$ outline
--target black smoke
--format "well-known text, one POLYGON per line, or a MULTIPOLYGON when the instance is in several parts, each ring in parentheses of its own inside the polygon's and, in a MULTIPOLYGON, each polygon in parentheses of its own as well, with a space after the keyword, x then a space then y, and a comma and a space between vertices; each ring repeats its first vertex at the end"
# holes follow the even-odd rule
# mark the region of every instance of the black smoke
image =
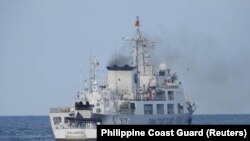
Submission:
POLYGON ((242 45, 234 46, 230 45, 231 41, 225 42, 209 34, 203 33, 196 33, 185 31, 180 31, 176 33, 165 33, 161 37, 161 43, 157 45, 154 57, 155 62, 159 63, 164 62, 172 71, 176 71, 179 76, 179 80, 183 82, 186 98, 190 98, 198 103, 198 113, 206 113, 208 110, 211 113, 218 113, 218 111, 223 111, 223 109, 231 109, 221 113, 237 113, 244 112, 244 108, 247 104, 247 100, 250 96, 248 95, 250 90, 249 83, 250 62, 248 53, 250 51, 242 45))
POLYGON ((109 61, 108 66, 118 65, 119 66, 123 66, 127 64, 129 64, 130 60, 130 58, 127 54, 123 54, 119 52, 120 53, 116 53, 112 55, 109 61))

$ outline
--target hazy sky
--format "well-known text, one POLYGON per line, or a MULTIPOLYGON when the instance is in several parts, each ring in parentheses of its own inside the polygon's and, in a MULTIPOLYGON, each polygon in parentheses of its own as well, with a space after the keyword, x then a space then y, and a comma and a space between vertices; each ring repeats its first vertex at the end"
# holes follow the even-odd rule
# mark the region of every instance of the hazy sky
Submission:
POLYGON ((99 73, 106 72, 105 67, 116 50, 122 50, 127 47, 121 39, 124 36, 132 37, 135 32, 134 23, 136 16, 140 16, 142 32, 148 37, 157 41, 157 45, 154 52, 154 62, 164 62, 179 74, 179 79, 182 81, 186 96, 197 102, 198 106, 196 114, 250 113, 250 16, 250 0, 244 0, 129 0, 120 1, 116 0, 67 0, 0 0, 0 115, 48 115, 50 107, 72 106, 74 98, 80 88, 81 80, 88 79, 90 52, 98 58, 101 64, 99 73))

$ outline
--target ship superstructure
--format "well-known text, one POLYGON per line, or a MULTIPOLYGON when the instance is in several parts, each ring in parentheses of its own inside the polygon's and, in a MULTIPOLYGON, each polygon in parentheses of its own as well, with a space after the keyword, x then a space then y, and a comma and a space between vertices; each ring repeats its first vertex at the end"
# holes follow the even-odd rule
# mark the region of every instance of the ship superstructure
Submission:
POLYGON ((84 90, 78 94, 77 98, 74 103, 74 107, 68 108, 52 108, 50 114, 51 123, 54 135, 57 140, 73 139, 86 140, 96 140, 96 125, 101 124, 182 124, 190 124, 192 120, 192 115, 196 107, 195 103, 185 99, 184 91, 181 83, 178 79, 177 74, 169 69, 166 64, 162 63, 156 68, 152 65, 150 54, 156 43, 144 37, 140 29, 140 22, 138 16, 135 23, 136 31, 135 37, 130 39, 126 38, 125 41, 133 43, 132 49, 133 55, 131 64, 112 64, 106 68, 108 69, 107 78, 104 84, 99 85, 96 76, 96 69, 99 64, 95 58, 91 60, 90 79, 90 88, 84 87, 84 90))

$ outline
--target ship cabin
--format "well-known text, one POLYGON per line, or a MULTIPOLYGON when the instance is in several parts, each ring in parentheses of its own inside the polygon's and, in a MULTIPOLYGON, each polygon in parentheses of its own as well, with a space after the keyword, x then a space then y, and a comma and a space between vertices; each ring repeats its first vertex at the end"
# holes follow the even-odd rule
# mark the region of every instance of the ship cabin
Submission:
POLYGON ((118 103, 120 112, 125 114, 128 112, 135 115, 152 115, 181 114, 186 113, 187 110, 185 102, 183 90, 181 82, 177 82, 177 76, 175 73, 171 73, 170 70, 166 69, 166 66, 161 64, 158 73, 155 75, 149 75, 153 72, 149 73, 144 73, 144 75, 140 74, 137 77, 137 73, 135 67, 131 67, 127 65, 121 66, 114 65, 107 67, 108 71, 108 81, 109 87, 113 93, 117 95, 118 99, 118 103))
POLYGON ((138 100, 130 101, 128 107, 129 110, 131 114, 140 115, 155 115, 174 114, 183 114, 185 109, 185 106, 183 93, 181 88, 179 88, 181 84, 177 84, 176 86, 172 85, 172 87, 161 90, 159 90, 152 94, 151 99, 145 100, 138 100))
POLYGON ((73 108, 51 108, 50 113, 50 118, 52 118, 51 121, 53 121, 52 126, 55 126, 56 129, 71 129, 76 128, 80 129, 91 128, 96 128, 97 123, 98 124, 101 124, 102 120, 102 115, 93 113, 91 111, 93 107, 94 106, 88 103, 90 102, 79 101, 77 102, 75 102, 75 107, 73 108))

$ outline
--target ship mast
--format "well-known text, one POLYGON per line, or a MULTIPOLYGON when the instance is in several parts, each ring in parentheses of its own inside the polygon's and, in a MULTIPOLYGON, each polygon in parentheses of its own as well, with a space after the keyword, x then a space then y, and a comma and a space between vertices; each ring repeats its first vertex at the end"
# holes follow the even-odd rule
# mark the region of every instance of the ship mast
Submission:
MULTIPOLYGON (((149 85, 150 84, 146 84, 146 86, 144 81, 143 84, 141 84, 140 77, 144 77, 143 79, 145 80, 145 78, 146 77, 154 76, 152 64, 151 66, 150 61, 150 57, 149 53, 152 48, 153 48, 155 44, 156 43, 142 36, 142 34, 140 30, 140 23, 138 15, 135 23, 136 31, 136 35, 134 40, 135 42, 135 65, 137 69, 137 80, 138 82, 136 84, 136 98, 137 100, 141 100, 141 98, 143 91, 141 91, 141 88, 143 88, 149 85)), ((150 83, 151 77, 148 83, 150 83)))
POLYGON ((99 62, 97 61, 95 57, 92 59, 94 60, 90 59, 90 66, 91 64, 90 71, 91 74, 90 77, 91 75, 90 80, 91 81, 90 84, 91 82, 90 87, 92 92, 96 92, 98 89, 96 75, 97 67, 99 66, 99 62))
POLYGON ((150 49, 154 47, 155 44, 156 43, 149 40, 144 37, 143 36, 140 29, 140 21, 138 16, 136 17, 135 26, 136 29, 135 38, 128 39, 130 38, 123 38, 123 40, 136 43, 135 44, 135 46, 133 48, 133 53, 134 55, 132 64, 137 68, 136 77, 135 75, 136 83, 136 88, 135 97, 133 97, 137 100, 141 100, 142 91, 140 91, 140 87, 143 87, 144 84, 140 84, 140 77, 147 76, 153 76, 153 69, 151 64, 150 63, 150 57, 149 53, 150 49))
POLYGON ((137 69, 137 73, 136 78, 137 76, 136 80, 137 78, 136 87, 136 92, 135 96, 136 100, 140 100, 140 90, 139 75, 140 74, 139 67, 139 57, 138 59, 139 54, 139 50, 142 44, 142 38, 140 30, 140 21, 138 16, 137 15, 135 24, 136 30, 135 45, 135 65, 137 69))

